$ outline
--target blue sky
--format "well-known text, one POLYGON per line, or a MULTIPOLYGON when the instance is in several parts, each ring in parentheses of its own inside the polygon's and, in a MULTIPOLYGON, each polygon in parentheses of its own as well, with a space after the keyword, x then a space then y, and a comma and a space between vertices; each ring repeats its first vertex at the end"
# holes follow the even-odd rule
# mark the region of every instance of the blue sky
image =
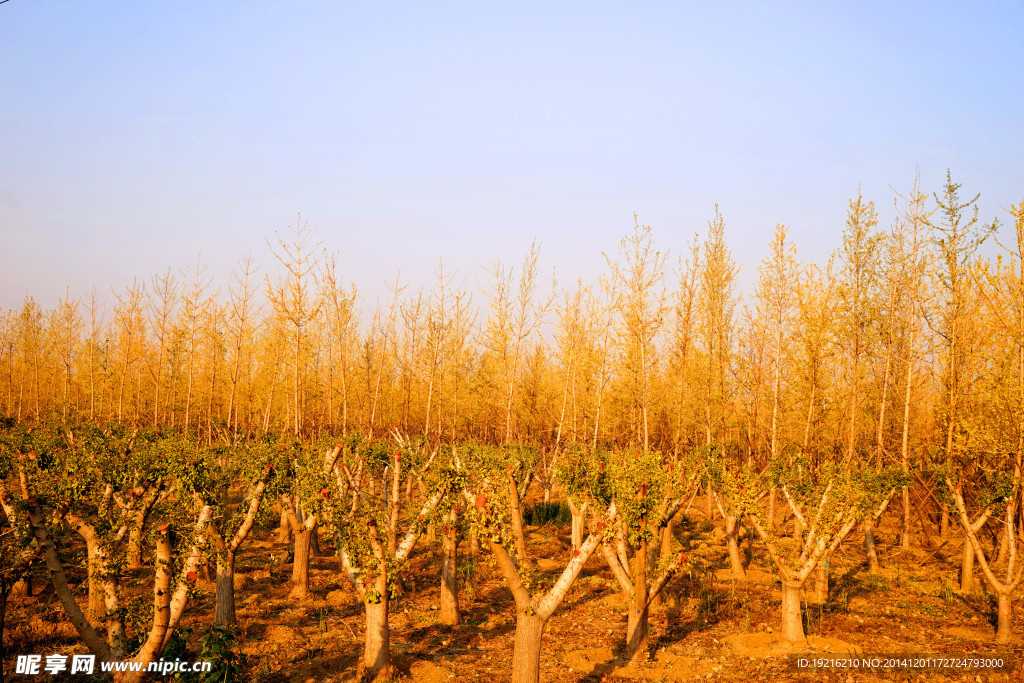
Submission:
POLYGON ((265 237, 294 225, 299 211, 371 304, 399 269, 412 286, 428 286, 441 257, 475 290, 483 267, 497 258, 516 264, 537 236, 545 269, 557 267, 560 284, 597 279, 607 252, 631 229, 634 211, 662 246, 678 254, 720 206, 747 292, 777 222, 788 224, 802 259, 822 263, 839 243, 847 201, 860 187, 889 223, 893 188, 908 190, 919 164, 925 190, 939 190, 948 166, 969 196, 981 191, 982 219, 1005 218, 1004 208, 1024 199, 1024 2, 961 3, 682 3, 562 3, 76 2, 12 0, 0 6, 0 308, 18 306, 27 294, 51 307, 66 290, 79 297, 94 287, 101 296, 160 271, 189 268, 199 253, 222 289, 237 258, 250 251, 266 269, 274 270, 265 237))

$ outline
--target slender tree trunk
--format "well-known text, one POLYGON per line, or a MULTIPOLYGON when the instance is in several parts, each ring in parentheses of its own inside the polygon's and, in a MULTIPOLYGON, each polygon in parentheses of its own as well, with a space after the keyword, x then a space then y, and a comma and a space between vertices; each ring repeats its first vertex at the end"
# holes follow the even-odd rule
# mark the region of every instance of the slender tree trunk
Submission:
POLYGON ((827 603, 829 591, 829 575, 828 558, 827 556, 820 559, 815 572, 815 586, 814 595, 815 603, 819 605, 824 605, 827 603))
POLYGON ((538 683, 539 679, 541 644, 545 621, 539 615, 527 613, 521 610, 517 610, 517 619, 514 643, 514 648, 512 670, 512 683, 538 683))
POLYGON ((874 527, 872 518, 868 517, 863 523, 865 549, 867 558, 868 572, 872 574, 879 574, 879 565, 874 534, 874 527))
POLYGON ((457 519, 454 509, 451 514, 449 524, 445 527, 442 539, 443 545, 443 555, 441 573, 440 611, 439 620, 443 625, 455 626, 461 623, 457 566, 457 548, 458 544, 457 519))
POLYGON ((623 657, 630 661, 642 661, 646 656, 648 629, 648 588, 646 571, 647 567, 647 541, 643 540, 634 557, 633 598, 628 610, 626 645, 623 657))
POLYGON ((734 577, 740 579, 745 579, 745 571, 742 563, 738 546, 739 538, 739 521, 735 516, 729 515, 725 519, 726 538, 730 560, 731 570, 734 577))
POLYGON ((965 535, 962 558, 960 582, 960 590, 963 595, 970 595, 974 589, 974 575, 975 553, 971 544, 965 533, 965 535))
POLYGON ((290 523, 288 517, 287 507, 283 506, 282 507, 278 532, 277 542, 282 543, 286 543, 290 541, 292 537, 292 532, 290 523))
POLYGON ((511 519, 514 533, 515 546, 518 557, 518 561, 522 563, 528 561, 528 552, 525 541, 525 534, 523 524, 522 511, 520 503, 519 492, 514 479, 511 474, 507 474, 508 484, 508 494, 509 498, 511 519))
POLYGON ((573 550, 578 550, 582 544, 585 524, 585 514, 588 503, 585 502, 581 507, 577 507, 570 497, 567 500, 571 515, 571 544, 573 550))

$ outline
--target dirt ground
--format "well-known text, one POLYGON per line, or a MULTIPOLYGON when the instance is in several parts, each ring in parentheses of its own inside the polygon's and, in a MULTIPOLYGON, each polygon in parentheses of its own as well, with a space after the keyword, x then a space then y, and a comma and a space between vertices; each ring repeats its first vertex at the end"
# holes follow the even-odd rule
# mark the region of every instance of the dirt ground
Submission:
MULTIPOLYGON (((876 681, 903 680, 1024 681, 1024 662, 1012 673, 956 668, 943 673, 906 670, 880 673, 796 669, 795 656, 777 639, 781 593, 757 541, 742 544, 749 574, 745 580, 731 579, 721 533, 693 511, 676 535, 690 553, 692 570, 671 583, 662 606, 652 613, 648 661, 630 666, 617 657, 625 635, 626 612, 618 588, 599 553, 594 556, 545 631, 541 664, 541 680, 563 682, 644 681, 876 681)), ((890 522, 878 529, 881 573, 866 574, 861 534, 852 535, 832 559, 830 600, 823 607, 808 605, 805 617, 812 654, 842 653, 940 656, 973 654, 1024 655, 1020 635, 1009 651, 994 646, 994 602, 983 592, 984 579, 978 571, 979 592, 965 598, 958 593, 959 541, 952 541, 937 549, 902 552, 890 545, 896 536, 890 522)), ((336 557, 315 557, 310 574, 314 597, 301 602, 288 599, 288 545, 273 541, 275 529, 259 529, 244 547, 238 562, 237 603, 249 681, 353 682, 364 629, 362 609, 344 578, 336 557)), ((437 624, 440 548, 422 539, 405 574, 406 592, 391 603, 392 653, 398 679, 427 682, 507 680, 511 662, 515 621, 511 595, 485 551, 461 594, 464 622, 453 629, 437 624)), ((39 584, 35 596, 10 603, 7 616, 8 672, 16 655, 85 652, 49 586, 39 584)), ((528 528, 528 541, 540 575, 553 581, 569 552, 569 529, 550 525, 528 528)), ((213 584, 202 581, 182 623, 200 631, 213 620, 213 584)), ((1014 632, 1024 631, 1020 608, 1015 605, 1014 632)), ((137 599, 145 600, 150 589, 140 583, 137 599)), ((10 673, 10 681, 30 679, 10 673)), ((196 650, 198 632, 189 645, 196 650)), ((89 680, 80 674, 67 680, 89 680)))

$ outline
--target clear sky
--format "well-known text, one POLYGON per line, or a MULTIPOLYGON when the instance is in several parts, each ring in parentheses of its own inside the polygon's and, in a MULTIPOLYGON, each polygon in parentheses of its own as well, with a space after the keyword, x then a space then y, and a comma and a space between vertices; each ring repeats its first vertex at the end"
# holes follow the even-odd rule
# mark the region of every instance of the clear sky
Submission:
POLYGON ((18 306, 27 294, 49 308, 66 290, 79 297, 94 287, 101 295, 170 268, 188 268, 200 253, 221 289, 238 257, 250 251, 265 268, 272 264, 264 237, 295 223, 299 212, 371 302, 398 271, 415 286, 428 286, 441 257, 475 289, 481 268, 497 258, 517 264, 535 235, 543 245, 543 267, 557 266, 560 284, 595 278, 634 218, 653 226, 658 244, 678 254, 719 206, 748 292, 776 221, 790 225, 802 259, 823 262, 839 242, 847 201, 861 187, 889 222, 893 188, 908 190, 919 164, 925 190, 938 190, 948 167, 969 196, 981 191, 982 219, 1005 218, 1004 208, 1024 199, 1024 7, 1021 0, 966 2, 515 2, 137 2, 13 0, 0 5, 0 307, 18 306))

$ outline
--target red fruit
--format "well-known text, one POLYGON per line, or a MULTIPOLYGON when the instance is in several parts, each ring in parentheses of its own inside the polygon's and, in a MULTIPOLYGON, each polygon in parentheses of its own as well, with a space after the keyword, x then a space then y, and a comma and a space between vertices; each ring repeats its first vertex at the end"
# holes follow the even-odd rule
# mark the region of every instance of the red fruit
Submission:
POLYGON ((186 578, 190 581, 195 581, 199 578, 196 572, 192 571, 187 573, 186 578))
POLYGON ((679 562, 681 563, 685 563, 687 559, 687 555, 685 553, 681 552, 679 558, 679 562))
POLYGON ((166 531, 168 530, 170 525, 169 524, 165 524, 157 528, 157 531, 162 532, 166 531))
POLYGON ((604 531, 607 527, 606 523, 604 522, 599 522, 597 526, 598 530, 600 531, 604 531))
POLYGON ((329 489, 325 487, 321 490, 320 495, 324 500, 327 500, 329 495, 329 489))
POLYGON ((573 552, 573 557, 579 557, 580 555, 581 554, 579 549, 574 549, 573 552))
POLYGON ((475 504, 478 507, 484 507, 486 503, 486 497, 482 494, 476 495, 475 504))

